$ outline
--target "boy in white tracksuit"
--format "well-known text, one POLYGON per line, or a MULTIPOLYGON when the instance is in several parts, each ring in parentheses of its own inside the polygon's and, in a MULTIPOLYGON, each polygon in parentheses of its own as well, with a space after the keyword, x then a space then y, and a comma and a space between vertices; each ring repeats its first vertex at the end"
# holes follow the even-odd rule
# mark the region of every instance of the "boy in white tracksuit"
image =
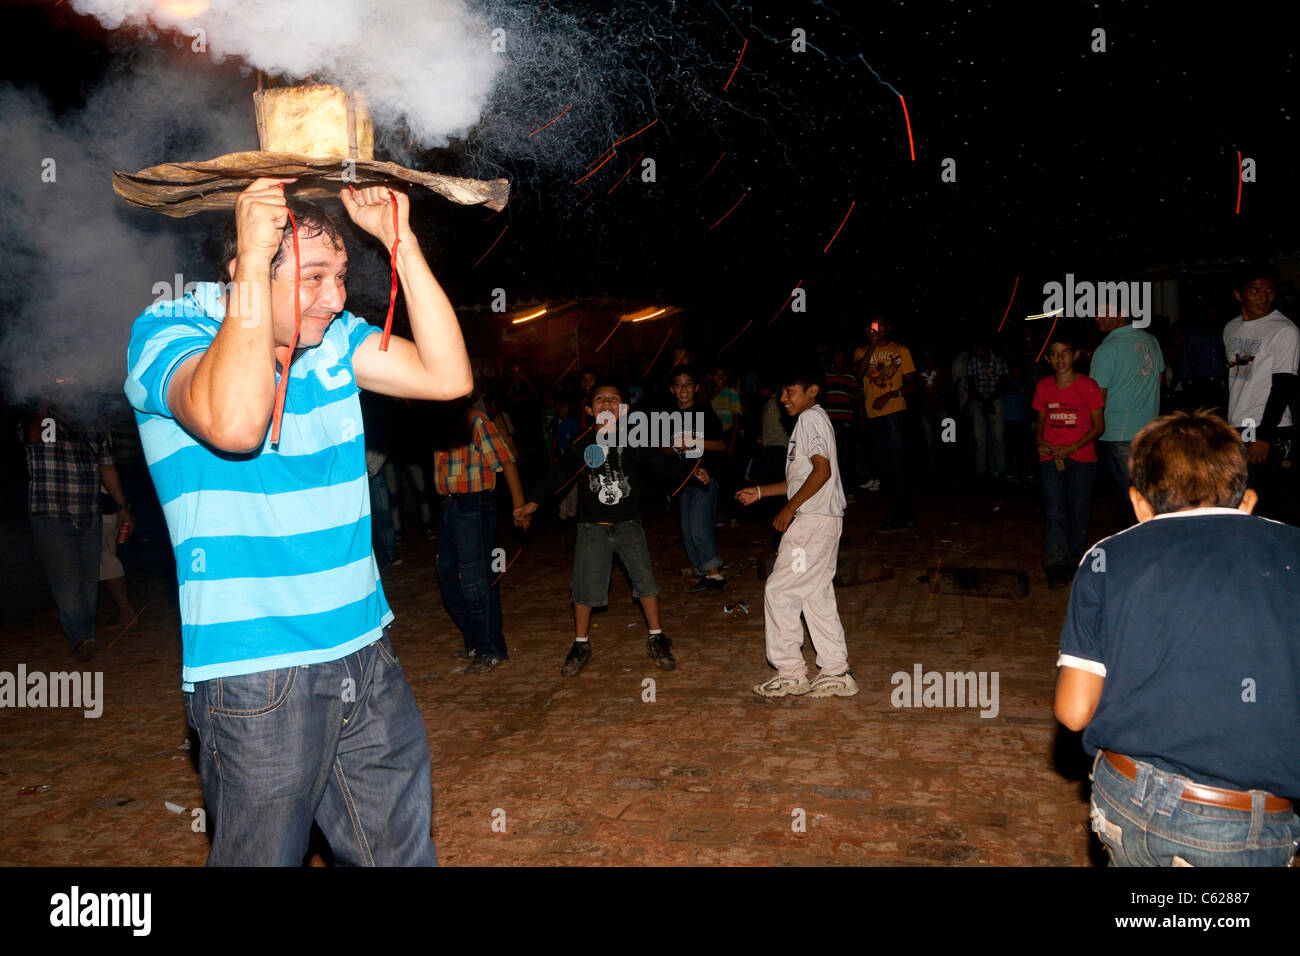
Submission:
POLYGON ((833 584, 846 500, 839 473, 834 430, 826 412, 816 403, 824 381, 821 371, 815 367, 792 377, 781 390, 780 402, 797 421, 787 447, 785 481, 742 489, 734 495, 741 504, 750 505, 764 497, 788 496, 789 500, 772 523, 782 536, 776 562, 766 582, 764 597, 767 660, 778 670, 775 676, 753 688, 759 696, 774 697, 806 694, 813 697, 854 696, 859 690, 848 665, 844 628, 839 618, 833 584), (802 653, 803 634, 800 613, 807 622, 821 673, 810 683, 802 653))

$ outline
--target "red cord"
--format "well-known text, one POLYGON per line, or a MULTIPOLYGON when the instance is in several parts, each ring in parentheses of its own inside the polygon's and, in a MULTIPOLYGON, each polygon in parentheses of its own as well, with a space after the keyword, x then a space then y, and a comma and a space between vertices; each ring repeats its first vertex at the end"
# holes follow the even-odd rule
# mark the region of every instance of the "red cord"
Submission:
POLYGON ((399 210, 396 195, 390 192, 395 240, 390 255, 391 276, 390 301, 384 329, 379 347, 380 351, 387 351, 391 330, 398 288, 397 265, 397 249, 401 241, 399 233, 399 210))
POLYGON ((300 279, 298 235, 295 218, 291 210, 286 209, 291 225, 294 260, 294 308, 295 328, 288 355, 288 360, 283 367, 274 405, 271 433, 271 443, 275 445, 279 443, 282 416, 287 392, 290 368, 300 331, 300 302, 299 293, 300 279))

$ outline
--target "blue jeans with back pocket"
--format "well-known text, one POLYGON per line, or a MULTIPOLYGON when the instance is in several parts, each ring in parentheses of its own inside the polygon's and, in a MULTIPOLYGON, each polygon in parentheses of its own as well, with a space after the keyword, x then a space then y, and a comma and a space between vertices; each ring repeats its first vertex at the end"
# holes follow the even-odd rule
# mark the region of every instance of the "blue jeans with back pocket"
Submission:
POLYGON ((377 866, 431 866, 437 863, 430 834, 432 802, 429 747, 422 716, 387 636, 337 661, 206 680, 185 695, 187 714, 200 739, 200 776, 212 842, 207 866, 300 866, 305 859, 313 819, 324 834, 338 865, 377 866))
POLYGON ((1137 761, 1137 780, 1128 780, 1100 755, 1094 766, 1091 805, 1092 827, 1107 850, 1113 866, 1153 867, 1176 866, 1291 866, 1300 836, 1300 820, 1294 812, 1264 812, 1264 792, 1253 790, 1254 810, 1240 810, 1204 804, 1179 798, 1188 778, 1137 761))

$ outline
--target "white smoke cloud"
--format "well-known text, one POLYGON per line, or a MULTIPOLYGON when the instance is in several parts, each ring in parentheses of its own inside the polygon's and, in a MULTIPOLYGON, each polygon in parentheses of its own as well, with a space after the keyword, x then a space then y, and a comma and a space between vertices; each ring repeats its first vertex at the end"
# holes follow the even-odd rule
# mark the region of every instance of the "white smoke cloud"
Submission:
POLYGON ((152 288, 182 272, 186 281, 216 278, 195 272, 203 239, 219 226, 208 215, 181 222, 127 206, 112 190, 112 169, 134 170, 170 159, 215 155, 244 147, 256 134, 247 84, 229 71, 204 68, 194 82, 177 82, 177 71, 159 50, 114 71, 87 97, 84 107, 56 114, 40 95, 0 83, 0 127, 5 130, 6 175, 0 179, 0 292, 6 307, 0 350, 0 372, 8 397, 13 401, 52 400, 77 413, 114 414, 124 405, 125 354, 131 321, 156 298, 152 288))
POLYGON ((476 18, 461 0, 278 0, 128 0, 70 0, 75 11, 94 16, 108 29, 171 30, 202 41, 215 61, 231 57, 268 74, 298 81, 308 76, 362 92, 366 96, 377 126, 392 127, 404 124, 413 139, 426 149, 445 146, 451 137, 464 136, 480 118, 505 62, 505 51, 493 51, 493 26, 476 18))

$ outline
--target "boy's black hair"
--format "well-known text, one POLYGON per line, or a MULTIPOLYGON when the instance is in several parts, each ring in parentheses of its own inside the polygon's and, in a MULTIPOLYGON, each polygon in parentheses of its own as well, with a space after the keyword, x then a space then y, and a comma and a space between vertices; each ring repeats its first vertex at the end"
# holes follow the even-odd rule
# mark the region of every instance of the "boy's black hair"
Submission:
POLYGON ((1239 292, 1252 282, 1258 279, 1267 279, 1273 283, 1275 287, 1280 283, 1280 276, 1278 270, 1270 263, 1262 261, 1256 261, 1239 264, 1234 271, 1234 290, 1239 292))
POLYGON ((670 384, 678 377, 682 375, 688 375, 697 386, 701 383, 700 375, 694 366, 689 364, 680 364, 673 367, 669 374, 668 379, 670 384))
POLYGON ((1044 353, 1055 343, 1067 344, 1071 351, 1080 351, 1080 333, 1075 329, 1064 323, 1058 323, 1057 328, 1050 333, 1044 353))
POLYGON ((587 374, 592 374, 598 377, 600 376, 600 370, 594 365, 586 365, 581 368, 578 373, 578 381, 580 382, 582 377, 587 374))
POLYGON ((586 407, 591 407, 592 401, 595 393, 602 388, 611 388, 617 391, 621 403, 627 404, 627 391, 623 386, 612 378, 608 377, 598 377, 592 387, 586 394, 583 399, 586 407))
POLYGON ((797 385, 806 390, 812 386, 817 386, 818 390, 817 398, 818 402, 825 391, 825 374, 819 363, 815 362, 804 362, 790 368, 783 377, 781 382, 782 386, 797 385))

